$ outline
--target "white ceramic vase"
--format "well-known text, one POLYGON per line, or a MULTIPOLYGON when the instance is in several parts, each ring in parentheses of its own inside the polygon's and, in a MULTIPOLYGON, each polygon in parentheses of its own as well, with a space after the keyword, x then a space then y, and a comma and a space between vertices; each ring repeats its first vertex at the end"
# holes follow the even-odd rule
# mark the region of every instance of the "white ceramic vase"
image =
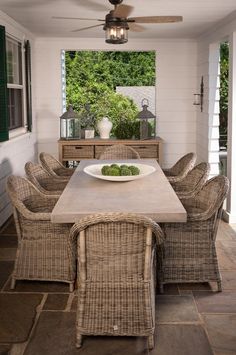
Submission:
POLYGON ((109 139, 111 130, 112 128, 112 123, 107 117, 103 117, 101 121, 99 122, 98 122, 97 126, 100 136, 101 139, 109 139))

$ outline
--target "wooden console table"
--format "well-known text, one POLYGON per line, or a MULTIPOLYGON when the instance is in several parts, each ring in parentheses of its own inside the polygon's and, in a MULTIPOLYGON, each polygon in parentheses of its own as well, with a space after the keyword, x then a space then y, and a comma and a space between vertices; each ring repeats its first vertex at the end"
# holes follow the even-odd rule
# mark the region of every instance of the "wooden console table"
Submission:
POLYGON ((157 160, 161 166, 162 160, 162 144, 163 140, 159 137, 154 138, 156 139, 144 140, 129 140, 107 139, 101 139, 97 138, 93 139, 68 140, 64 140, 60 139, 58 142, 59 150, 59 160, 64 164, 69 161, 80 161, 86 159, 98 159, 101 153, 108 147, 117 144, 123 144, 131 147, 137 151, 142 159, 149 158, 157 160))

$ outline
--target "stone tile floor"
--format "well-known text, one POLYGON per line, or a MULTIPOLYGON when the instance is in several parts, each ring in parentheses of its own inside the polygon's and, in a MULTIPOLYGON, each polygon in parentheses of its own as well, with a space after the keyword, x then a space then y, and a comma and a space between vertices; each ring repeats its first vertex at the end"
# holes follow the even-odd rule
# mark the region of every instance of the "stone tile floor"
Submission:
POLYGON ((118 337, 85 337, 82 349, 76 349, 75 342, 76 292, 70 295, 67 284, 58 283, 17 281, 15 290, 10 290, 10 279, 17 245, 16 230, 12 219, 0 230, 0 355, 6 354, 13 355, 106 355, 188 355, 236 355, 236 228, 221 222, 217 238, 217 249, 219 262, 223 280, 223 293, 217 293, 215 284, 190 284, 166 285, 164 295, 157 295, 155 347, 151 352, 147 349, 146 338, 118 337))

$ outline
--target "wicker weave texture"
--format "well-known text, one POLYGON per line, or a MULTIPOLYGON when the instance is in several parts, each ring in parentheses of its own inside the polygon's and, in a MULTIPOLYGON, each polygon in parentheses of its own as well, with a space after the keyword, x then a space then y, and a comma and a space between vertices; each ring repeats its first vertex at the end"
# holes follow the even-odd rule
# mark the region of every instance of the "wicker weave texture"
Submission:
POLYGON ((66 282, 70 284, 70 289, 72 289, 75 278, 76 266, 76 241, 69 238, 70 224, 53 224, 50 222, 51 212, 58 198, 46 196, 39 193, 32 183, 22 177, 10 176, 7 181, 7 190, 12 203, 18 238, 18 246, 12 279, 12 288, 14 288, 15 280, 20 279, 30 280, 57 281, 66 282))
POLYGON ((72 239, 79 233, 78 246, 78 261, 79 265, 78 286, 77 333, 77 345, 81 346, 81 338, 82 334, 93 335, 109 335, 148 336, 150 345, 152 346, 155 323, 154 315, 155 307, 154 297, 155 279, 155 246, 163 242, 163 234, 159 226, 148 218, 131 214, 113 213, 94 215, 86 218, 74 225, 71 231, 72 239))
POLYGON ((31 162, 27 162, 25 165, 25 171, 28 178, 37 188, 39 191, 47 195, 56 195, 60 196, 61 194, 68 182, 67 178, 63 179, 63 178, 54 177, 47 172, 40 164, 36 164, 31 162))
POLYGON ((181 181, 175 182, 176 183, 172 182, 172 186, 179 198, 188 198, 192 197, 198 193, 206 182, 208 178, 210 170, 210 165, 207 163, 203 162, 194 167, 181 181))
POLYGON ((182 180, 194 166, 197 158, 196 154, 191 152, 185 155, 175 163, 175 165, 169 169, 164 169, 163 171, 167 177, 169 181, 169 182, 174 183, 182 180))
POLYGON ((131 147, 120 144, 118 144, 107 148, 100 156, 99 159, 140 159, 140 157, 138 153, 132 148, 131 147))
POLYGON ((63 166, 56 158, 49 154, 44 152, 42 152, 39 154, 39 158, 41 163, 43 167, 50 175, 58 177, 66 178, 66 177, 70 178, 74 172, 76 170, 74 169, 70 169, 63 166))
POLYGON ((222 209, 223 202, 227 195, 229 184, 228 179, 222 176, 218 176, 209 180, 197 194, 192 198, 181 200, 188 214, 187 223, 164 223, 162 226, 165 235, 163 269, 163 283, 182 282, 199 282, 216 281, 218 284, 218 289, 221 290, 221 278, 218 266, 215 244, 215 240, 222 209))

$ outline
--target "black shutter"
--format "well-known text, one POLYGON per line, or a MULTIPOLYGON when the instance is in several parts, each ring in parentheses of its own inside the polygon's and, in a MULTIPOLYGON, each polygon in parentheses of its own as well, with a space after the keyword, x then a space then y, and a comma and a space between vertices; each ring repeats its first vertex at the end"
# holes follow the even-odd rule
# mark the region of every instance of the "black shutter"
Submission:
POLYGON ((25 43, 25 60, 26 80, 26 99, 27 117, 27 121, 28 131, 32 131, 32 103, 31 84, 31 51, 30 42, 27 40, 25 43))
POLYGON ((0 141, 5 141, 9 139, 8 130, 8 110, 7 89, 7 78, 6 57, 6 44, 5 27, 4 27, 0 25, 0 141))

